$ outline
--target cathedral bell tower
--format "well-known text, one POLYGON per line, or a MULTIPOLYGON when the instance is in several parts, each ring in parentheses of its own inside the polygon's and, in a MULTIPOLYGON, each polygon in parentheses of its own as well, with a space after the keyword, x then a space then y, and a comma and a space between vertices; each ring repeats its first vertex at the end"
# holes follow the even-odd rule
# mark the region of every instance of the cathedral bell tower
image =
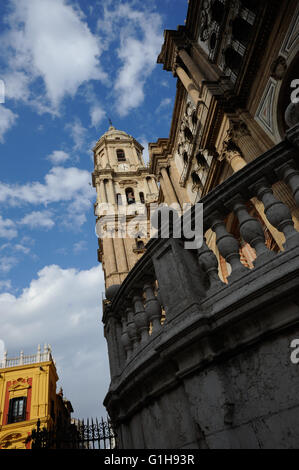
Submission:
MULTIPOLYGON (((107 231, 106 223, 111 214, 111 221, 119 218, 118 214, 122 214, 122 227, 127 227, 130 222, 134 224, 133 220, 142 208, 147 211, 150 204, 158 201, 159 190, 154 175, 150 174, 144 163, 142 154, 143 148, 133 137, 122 131, 117 130, 111 125, 108 130, 99 140, 93 150, 94 154, 94 171, 92 177, 93 184, 97 192, 97 200, 95 204, 95 214, 97 218, 97 225, 102 224, 107 231), (109 208, 108 213, 102 208, 106 206, 109 208)), ((121 284, 138 259, 143 255, 145 243, 149 240, 149 224, 147 224, 146 230, 134 237, 125 235, 123 229, 116 224, 116 232, 113 237, 100 235, 99 240, 98 258, 102 265, 104 271, 106 288, 121 284)))

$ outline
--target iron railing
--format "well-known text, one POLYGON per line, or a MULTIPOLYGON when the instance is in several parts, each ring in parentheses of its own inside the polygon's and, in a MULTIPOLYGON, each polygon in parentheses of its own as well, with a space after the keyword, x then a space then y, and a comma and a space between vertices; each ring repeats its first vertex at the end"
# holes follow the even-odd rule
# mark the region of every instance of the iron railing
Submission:
POLYGON ((67 426, 58 426, 48 429, 45 427, 41 429, 41 422, 38 420, 36 429, 32 431, 31 436, 28 437, 27 442, 31 442, 31 449, 91 449, 96 450, 113 449, 117 449, 117 436, 113 429, 108 417, 105 421, 102 417, 100 420, 96 419, 86 420, 73 420, 73 422, 67 426))

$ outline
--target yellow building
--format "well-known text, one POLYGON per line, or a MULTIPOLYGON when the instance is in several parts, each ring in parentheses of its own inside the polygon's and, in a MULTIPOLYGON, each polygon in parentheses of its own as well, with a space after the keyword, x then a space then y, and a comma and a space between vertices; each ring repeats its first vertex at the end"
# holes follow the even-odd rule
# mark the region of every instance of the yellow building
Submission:
POLYGON ((42 427, 62 426, 70 422, 71 413, 73 410, 70 402, 63 398, 62 389, 57 395, 56 390, 56 384, 58 377, 54 361, 52 357, 50 347, 45 345, 43 352, 39 345, 37 353, 33 355, 25 355, 21 352, 20 356, 16 358, 7 358, 6 352, 0 370, 0 449, 31 449, 31 443, 28 437, 36 426, 39 419, 42 427))

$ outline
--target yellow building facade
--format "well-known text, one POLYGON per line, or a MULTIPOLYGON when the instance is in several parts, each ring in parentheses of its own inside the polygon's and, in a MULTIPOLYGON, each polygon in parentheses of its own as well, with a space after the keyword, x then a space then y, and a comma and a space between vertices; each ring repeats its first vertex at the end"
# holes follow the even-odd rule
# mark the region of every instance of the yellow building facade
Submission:
POLYGON ((6 353, 0 369, 0 449, 31 449, 30 435, 40 419, 41 428, 45 427, 48 429, 54 426, 63 425, 70 420, 70 415, 73 410, 70 402, 63 398, 63 392, 56 393, 56 385, 58 378, 55 364, 51 354, 51 349, 46 344, 42 352, 40 347, 35 355, 25 355, 21 352, 20 357, 8 359, 6 353))

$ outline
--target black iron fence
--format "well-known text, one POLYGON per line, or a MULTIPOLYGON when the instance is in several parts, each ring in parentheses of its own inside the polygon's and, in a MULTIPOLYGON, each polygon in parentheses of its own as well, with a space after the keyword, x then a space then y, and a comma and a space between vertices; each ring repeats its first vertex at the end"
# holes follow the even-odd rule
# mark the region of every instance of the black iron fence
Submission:
POLYGON ((67 426, 56 426, 58 427, 48 429, 45 427, 41 429, 41 424, 38 419, 36 430, 35 428, 26 441, 31 442, 31 449, 91 449, 95 450, 108 449, 117 449, 117 438, 116 434, 113 430, 111 423, 109 419, 105 420, 102 417, 100 420, 96 419, 86 420, 73 420, 73 422, 67 426))

